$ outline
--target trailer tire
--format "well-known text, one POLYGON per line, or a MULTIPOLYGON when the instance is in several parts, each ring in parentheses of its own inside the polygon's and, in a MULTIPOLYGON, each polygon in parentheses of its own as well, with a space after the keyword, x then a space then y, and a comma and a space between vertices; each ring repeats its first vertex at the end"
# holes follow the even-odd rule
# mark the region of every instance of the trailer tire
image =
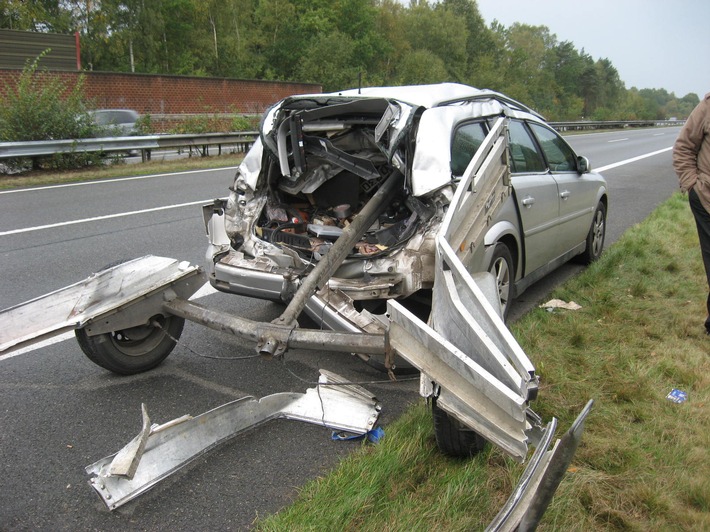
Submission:
POLYGON ((182 332, 185 319, 175 316, 165 316, 159 315, 152 318, 148 324, 119 331, 89 336, 84 329, 76 329, 75 335, 82 351, 93 362, 103 368, 120 375, 132 375, 150 370, 158 366, 172 351, 182 332))
POLYGON ((436 398, 432 398, 432 413, 436 442, 439 449, 443 454, 453 457, 460 458, 469 458, 483 451, 488 442, 480 434, 466 427, 456 419, 445 411, 438 407, 436 398))

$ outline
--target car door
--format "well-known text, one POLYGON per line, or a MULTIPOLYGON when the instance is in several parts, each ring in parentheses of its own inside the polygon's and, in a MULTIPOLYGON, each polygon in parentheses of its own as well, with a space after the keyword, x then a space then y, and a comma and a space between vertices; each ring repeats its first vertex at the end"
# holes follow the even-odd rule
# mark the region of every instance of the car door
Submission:
POLYGON ((500 315, 495 279, 488 271, 471 276, 463 262, 470 248, 468 244, 481 222, 493 217, 509 193, 506 118, 499 118, 467 167, 436 237, 436 264, 431 316, 428 323, 423 322, 395 300, 389 299, 387 305, 390 322, 387 334, 388 347, 420 370, 420 393, 427 397, 436 397, 436 403, 443 411, 496 445, 520 462, 526 460, 529 443, 537 447, 511 496, 488 530, 534 529, 568 468, 581 437, 584 421, 592 407, 590 401, 562 440, 553 441, 557 423, 555 418, 545 425, 528 407, 528 402, 537 396, 538 382, 534 367, 505 325, 500 315), (500 196, 500 202, 490 202, 492 196, 500 196))
POLYGON ((580 174, 577 169, 577 156, 568 144, 554 131, 542 125, 530 122, 529 126, 537 139, 546 161, 549 171, 556 182, 559 193, 559 206, 557 238, 558 242, 561 247, 560 254, 570 251, 585 240, 590 227, 593 214, 596 204, 596 199, 599 185, 596 180, 592 181, 587 174, 580 174))
POLYGON ((547 166, 537 143, 532 136, 524 121, 511 119, 509 125, 509 145, 512 182, 522 227, 525 263, 524 261, 524 276, 545 265, 552 259, 560 255, 563 248, 558 242, 559 232, 559 195, 557 181, 547 170, 547 166))
POLYGON ((508 119, 501 117, 495 123, 466 168, 436 238, 436 264, 430 323, 424 324, 395 301, 388 301, 390 320, 389 339, 394 350, 423 372, 423 381, 437 382, 439 386, 437 405, 519 460, 523 460, 527 452, 528 434, 527 401, 536 395, 537 379, 533 365, 518 345, 500 317, 495 282, 491 274, 484 272, 478 283, 489 284, 490 297, 485 296, 464 265, 471 252, 471 242, 477 240, 510 194, 506 126, 508 119))

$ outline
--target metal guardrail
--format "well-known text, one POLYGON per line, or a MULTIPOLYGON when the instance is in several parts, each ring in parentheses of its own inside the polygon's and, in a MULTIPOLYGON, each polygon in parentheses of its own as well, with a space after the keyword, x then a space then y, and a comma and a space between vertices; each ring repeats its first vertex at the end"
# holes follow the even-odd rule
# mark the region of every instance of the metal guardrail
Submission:
POLYGON ((100 152, 104 153, 141 151, 144 160, 149 159, 151 151, 160 149, 185 148, 194 149, 202 156, 209 155, 209 147, 217 146, 220 155, 224 147, 233 147, 238 151, 247 151, 257 138, 259 132, 251 131, 249 132, 194 134, 160 135, 58 140, 23 142, 10 142, 0 143, 0 159, 17 158, 29 158, 52 155, 57 153, 100 152))
MULTIPOLYGON (((24 142, 10 142, 0 143, 0 159, 17 158, 29 158, 52 155, 58 153, 93 152, 127 152, 140 151, 144 161, 150 159, 151 151, 159 149, 195 149, 201 157, 209 155, 209 147, 217 146, 219 155, 224 147, 233 146, 238 151, 247 151, 258 137, 258 131, 247 132, 194 134, 162 135, 59 140, 24 142)), ((684 120, 652 120, 650 121, 597 121, 549 122, 551 126, 559 131, 610 129, 636 127, 663 127, 684 125, 684 120)))
POLYGON ((559 122, 549 122, 549 125, 559 131, 588 130, 609 129, 630 128, 653 127, 660 127, 681 126, 686 122, 683 120, 640 120, 636 121, 581 121, 559 122))

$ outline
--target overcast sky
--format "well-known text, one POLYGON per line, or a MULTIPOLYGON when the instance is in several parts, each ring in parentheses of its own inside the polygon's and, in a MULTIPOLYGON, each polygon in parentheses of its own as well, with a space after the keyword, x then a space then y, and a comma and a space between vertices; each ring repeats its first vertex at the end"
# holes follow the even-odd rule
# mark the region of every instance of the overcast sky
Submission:
POLYGON ((692 91, 701 98, 710 91, 710 0, 477 0, 479 10, 488 26, 495 19, 507 27, 516 22, 547 26, 552 34, 556 34, 558 42, 572 41, 578 51, 584 49, 593 59, 608 58, 617 70, 626 88, 663 88, 681 98, 692 91))

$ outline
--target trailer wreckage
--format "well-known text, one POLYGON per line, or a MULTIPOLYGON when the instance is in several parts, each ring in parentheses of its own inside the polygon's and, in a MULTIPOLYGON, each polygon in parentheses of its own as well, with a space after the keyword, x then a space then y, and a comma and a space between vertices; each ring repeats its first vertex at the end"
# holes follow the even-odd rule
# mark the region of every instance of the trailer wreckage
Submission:
MULTIPOLYGON (((425 127, 426 107, 408 103, 417 98, 394 99, 360 92, 287 99, 265 114, 261 137, 238 171, 230 198, 205 207, 205 220, 210 240, 208 269, 165 257, 147 256, 107 268, 78 283, 0 312, 0 353, 8 352, 73 329, 83 352, 101 367, 126 375, 154 368, 172 351, 185 319, 249 340, 264 357, 282 357, 290 349, 310 349, 356 353, 368 361, 378 360, 390 373, 401 360, 420 371, 420 394, 431 400, 439 447, 449 454, 474 455, 488 440, 527 466, 518 486, 489 528, 493 530, 532 529, 537 525, 574 455, 593 402, 589 401, 565 436, 555 441, 556 419, 545 424, 528 406, 539 390, 535 368, 504 324, 499 285, 493 274, 474 267, 486 233, 511 194, 507 124, 510 113, 531 111, 500 95, 452 85, 442 111, 487 116, 487 133, 458 179, 447 178, 423 191, 411 176, 419 162, 412 154, 416 127, 425 127), (283 314, 269 324, 211 309, 189 299, 207 281, 220 290, 288 302, 283 314), (354 195, 363 199, 356 214, 340 215, 351 207, 330 200, 329 211, 345 222, 338 225, 315 221, 322 214, 291 201, 287 208, 273 199, 283 194, 308 200, 311 206, 325 202, 320 185, 340 179, 339 187, 366 184, 369 193, 355 190, 354 195), (424 289, 430 296, 430 313, 425 322, 406 306, 406 296, 424 289), (296 320, 304 310, 331 330, 303 329, 296 320), (394 248, 403 269, 418 278, 414 283, 381 258, 386 248, 388 261, 394 248), (267 179, 268 197, 254 197, 254 180, 267 179), (384 312, 376 314, 373 306, 356 302, 384 301, 384 312), (366 275, 342 274, 361 266, 366 275), (249 275, 235 274, 229 267, 243 268, 249 275)), ((204 452, 246 430, 275 418, 297 419, 363 435, 375 428, 380 407, 372 393, 322 369, 318 386, 304 393, 278 393, 259 399, 249 397, 234 401, 193 418, 188 416, 160 425, 153 425, 144 405, 142 431, 116 454, 86 467, 90 483, 110 510, 125 504, 204 452)))

